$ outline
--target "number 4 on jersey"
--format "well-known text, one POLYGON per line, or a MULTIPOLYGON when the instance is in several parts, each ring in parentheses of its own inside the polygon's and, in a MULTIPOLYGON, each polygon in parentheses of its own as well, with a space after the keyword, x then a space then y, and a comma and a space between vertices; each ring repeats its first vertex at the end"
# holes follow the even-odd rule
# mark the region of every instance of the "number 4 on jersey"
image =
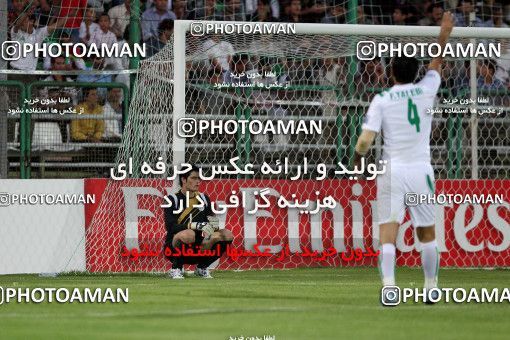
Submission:
POLYGON ((420 119, 418 113, 417 107, 409 97, 408 102, 408 120, 411 125, 415 125, 416 127, 416 132, 420 132, 420 119))

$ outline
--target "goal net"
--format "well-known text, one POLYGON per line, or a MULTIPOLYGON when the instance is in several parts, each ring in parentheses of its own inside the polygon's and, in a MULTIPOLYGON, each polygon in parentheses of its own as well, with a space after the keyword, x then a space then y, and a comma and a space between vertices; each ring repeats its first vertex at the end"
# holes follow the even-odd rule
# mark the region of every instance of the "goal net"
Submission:
MULTIPOLYGON (((101 202, 88 208, 86 238, 87 270, 95 272, 146 271, 166 271, 171 266, 162 254, 154 254, 162 249, 165 233, 163 213, 164 196, 177 190, 172 177, 183 162, 197 164, 211 180, 202 181, 201 190, 226 211, 218 215, 221 228, 232 230, 237 256, 224 256, 216 266, 223 269, 292 268, 302 266, 375 266, 378 259, 369 252, 379 248, 375 180, 359 180, 344 170, 352 168, 356 140, 361 130, 362 119, 372 98, 391 85, 388 57, 360 61, 356 48, 359 41, 415 43, 435 43, 439 27, 401 27, 391 26, 297 24, 287 34, 204 34, 188 21, 176 21, 173 41, 155 56, 141 63, 127 123, 115 164, 126 164, 132 170, 125 180, 87 181, 90 191, 101 193, 101 202), (133 248, 143 253, 135 259, 125 253, 133 248), (156 171, 158 161, 166 165, 162 171, 156 171), (254 245, 269 252, 256 254, 254 245), (334 206, 326 204, 328 196, 334 199, 334 206), (270 203, 262 207, 261 195, 270 203), (150 173, 144 162, 154 170, 150 173)), ((451 40, 452 44, 501 43, 501 56, 492 60, 469 58, 446 58, 442 72, 443 80, 436 102, 430 141, 436 194, 483 195, 500 195, 504 201, 485 204, 455 203, 437 205, 436 233, 441 253, 441 265, 467 267, 510 265, 509 156, 508 75, 500 72, 509 61, 510 29, 455 28, 451 40), (483 65, 495 65, 495 75, 505 86, 485 86, 479 84, 483 65)), ((397 239, 398 265, 415 266, 420 264, 420 246, 407 216, 397 239)), ((379 135, 366 160, 380 169, 382 140, 379 135)), ((422 59, 418 80, 426 70, 428 59, 422 59)), ((245 28, 260 24, 246 23, 245 28)))

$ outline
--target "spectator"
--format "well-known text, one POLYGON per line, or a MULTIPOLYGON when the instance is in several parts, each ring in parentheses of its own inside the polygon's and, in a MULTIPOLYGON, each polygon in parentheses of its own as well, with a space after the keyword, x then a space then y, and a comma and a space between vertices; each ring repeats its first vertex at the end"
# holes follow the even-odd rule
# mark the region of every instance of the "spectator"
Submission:
MULTIPOLYGON (((320 136, 320 143, 327 145, 334 145, 337 134, 336 131, 336 118, 339 114, 339 106, 336 104, 343 95, 341 86, 345 84, 345 72, 342 72, 342 67, 335 59, 328 57, 323 60, 322 66, 319 72, 319 84, 322 86, 332 86, 336 88, 335 90, 327 90, 321 91, 322 101, 322 114, 324 118, 324 129, 320 136)), ((327 147, 321 154, 321 159, 328 160, 328 162, 333 162, 336 154, 327 147)))
POLYGON ((416 1, 411 2, 411 5, 413 5, 417 11, 417 15, 421 18, 426 17, 430 17, 430 12, 433 8, 429 7, 435 3, 435 1, 429 0, 418 0, 416 1))
POLYGON ((18 19, 22 14, 25 8, 27 1, 28 0, 12 0, 12 8, 9 10, 8 15, 8 27, 12 27, 18 19))
MULTIPOLYGON (((101 142, 105 128, 104 120, 100 119, 80 119, 71 121, 71 132, 72 140, 78 142, 101 142)), ((77 113, 83 112, 82 115, 102 115, 103 111, 103 107, 99 105, 97 89, 93 88, 87 88, 83 90, 84 97, 84 101, 78 105, 77 105, 75 109, 77 113)))
POLYGON ((419 20, 418 21, 418 25, 421 26, 431 26, 433 21, 432 18, 432 14, 433 8, 435 4, 432 4, 432 3, 428 5, 424 14, 424 17, 419 20))
MULTIPOLYGON (((240 53, 242 54, 237 54, 230 58, 230 62, 231 66, 224 74, 223 79, 223 83, 232 85, 245 84, 250 84, 250 78, 248 78, 248 70, 250 69, 249 65, 250 63, 248 54, 240 53)), ((217 65, 213 65, 213 67, 217 67, 217 65)))
MULTIPOLYGON (((42 150, 57 150, 61 148, 63 141, 67 141, 67 130, 65 121, 59 121, 51 120, 37 114, 31 114, 31 126, 32 148, 42 150)), ((42 100, 34 106, 43 112, 56 114, 64 112, 63 110, 69 109, 73 105, 68 103, 63 103, 61 94, 58 88, 53 88, 48 91, 47 96, 43 99, 49 99, 48 103, 42 100)))
POLYGON ((147 51, 147 58, 151 57, 160 51, 170 40, 172 36, 174 27, 174 21, 170 19, 165 19, 159 24, 158 29, 159 34, 158 38, 152 37, 146 41, 147 51))
POLYGON ((186 1, 182 0, 178 1, 175 1, 173 4, 173 9, 172 9, 175 15, 178 20, 182 20, 186 19, 187 14, 186 11, 186 1))
POLYGON ((450 92, 447 96, 456 96, 463 93, 467 87, 469 89, 469 80, 468 73, 469 75, 468 67, 469 63, 462 60, 457 60, 449 60, 444 63, 443 67, 441 72, 442 80, 441 88, 446 89, 450 92))
POLYGON ((507 88, 503 82, 496 77, 497 64, 495 60, 490 59, 486 59, 478 62, 477 67, 478 77, 477 81, 478 95, 484 97, 490 97, 489 105, 509 107, 509 98, 507 94, 507 88))
POLYGON ((248 21, 267 22, 279 22, 280 6, 278 0, 245 0, 245 13, 248 21))
MULTIPOLYGON (((60 87, 43 87, 40 92, 40 98, 48 98, 48 93, 50 90, 54 90, 58 91, 60 96, 64 98, 69 98, 73 105, 77 105, 77 96, 76 89, 72 87, 68 87, 64 88, 60 87)), ((63 71, 67 70, 66 59, 64 56, 60 56, 51 58, 51 71, 63 71)), ((73 79, 67 76, 56 74, 47 76, 43 81, 54 82, 67 82, 74 83, 73 79)))
MULTIPOLYGON (((78 82, 91 82, 104 83, 108 83, 112 82, 112 76, 107 74, 106 75, 96 74, 80 74, 77 79, 78 82)), ((87 70, 104 70, 106 63, 105 58, 96 57, 88 61, 92 63, 92 66, 87 67, 87 70)), ((96 90, 96 94, 102 102, 106 99, 106 88, 100 88, 96 90)), ((99 83, 97 87, 100 87, 99 83)))
POLYGON ((78 42, 79 40, 79 29, 84 16, 85 11, 87 7, 87 0, 60 0, 60 6, 57 7, 59 11, 56 17, 60 18, 65 19, 64 28, 68 29, 73 40, 73 41, 78 42))
MULTIPOLYGON (((52 1, 50 0, 39 0, 39 4, 38 15, 37 14, 38 20, 38 25, 42 26, 47 25, 50 19, 50 16, 52 8, 52 1)), ((35 1, 34 4, 36 4, 35 1)))
MULTIPOLYGON (((246 71, 252 68, 247 59, 243 61, 246 75, 255 73, 260 74, 260 77, 255 78, 258 85, 262 85, 265 87, 256 87, 252 92, 250 96, 255 102, 253 109, 263 114, 265 113, 271 119, 277 119, 288 115, 288 111, 283 105, 275 103, 280 100, 284 101, 289 99, 285 96, 289 93, 283 89, 289 82, 289 78, 285 71, 285 62, 271 57, 261 57, 256 63, 257 69, 253 71, 246 71), (270 87, 277 85, 271 89, 270 87)), ((264 134, 259 134, 254 137, 254 142, 260 145, 265 151, 269 152, 282 151, 289 142, 287 134, 275 134, 271 136, 264 134)), ((241 78, 241 84, 247 81, 241 78)), ((236 72, 244 72, 242 68, 236 72)), ((263 38, 262 42, 266 39, 263 38)))
POLYGON ((122 38, 124 33, 130 22, 130 0, 124 0, 124 3, 114 7, 109 10, 108 13, 112 21, 111 30, 116 36, 119 40, 122 38))
MULTIPOLYGON (((154 2, 156 2, 153 0, 143 0, 141 1, 146 1, 146 7, 147 9, 155 6, 154 2)), ((175 0, 174 1, 170 0, 168 0, 167 9, 169 11, 171 11, 174 6, 174 4, 175 0)))
POLYGON ((485 27, 492 27, 494 26, 493 17, 493 1, 489 2, 491 3, 487 3, 480 7, 479 6, 479 11, 478 15, 483 23, 484 28, 485 27))
POLYGON ((109 3, 112 1, 110 0, 87 0, 87 6, 92 8, 98 13, 102 13, 105 11, 104 4, 109 3))
MULTIPOLYGON (((85 70, 86 66, 84 60, 80 57, 73 55, 71 55, 65 59, 65 70, 85 70)), ((64 44, 65 43, 73 44, 73 43, 69 34, 67 31, 62 31, 60 38, 60 43, 64 44)), ((44 59, 43 66, 45 70, 50 70, 52 66, 51 63, 51 57, 47 54, 44 59)), ((82 52, 78 45, 76 53, 79 55, 82 52)), ((72 53, 74 50, 74 48, 69 49, 72 53)))
POLYGON ((222 20, 222 18, 217 14, 216 9, 216 0, 205 0, 205 5, 202 7, 195 7, 188 15, 188 19, 191 20, 210 20, 208 21, 222 20))
POLYGON ((346 20, 345 16, 346 12, 344 6, 340 3, 334 3, 333 5, 329 7, 327 12, 324 18, 322 18, 321 22, 323 23, 334 24, 345 24, 346 20))
MULTIPOLYGON (((34 27, 36 19, 31 10, 27 11, 28 12, 23 13, 11 30, 11 38, 13 41, 17 41, 21 43, 42 44, 45 38, 46 38, 65 23, 66 18, 60 18, 52 24, 41 28, 36 28, 34 27)), ((36 70, 38 60, 35 55, 35 51, 26 55, 26 57, 11 61, 10 65, 13 69, 29 71, 36 70)), ((23 78, 27 77, 23 74, 23 78)))
POLYGON ((233 45, 226 41, 220 40, 220 35, 212 35, 209 39, 204 42, 203 47, 204 52, 208 57, 213 67, 220 66, 224 71, 228 71, 230 69, 230 65, 234 49, 233 45))
POLYGON ((120 141, 122 134, 121 127, 121 123, 123 115, 122 96, 122 90, 119 88, 112 88, 108 90, 107 99, 103 109, 103 113, 105 128, 103 138, 105 140, 116 142, 120 141))
POLYGON ((406 20, 409 14, 408 8, 405 6, 399 6, 394 9, 392 16, 394 26, 395 25, 404 25, 406 24, 406 20))
MULTIPOLYGON (((52 82, 70 82, 70 87, 49 86, 43 87, 39 92, 39 97, 45 99, 52 99, 56 102, 51 108, 61 112, 66 109, 77 104, 77 93, 76 88, 72 86, 74 82, 72 78, 62 75, 54 74, 45 78, 43 81, 52 82)), ((60 141, 67 141, 67 122, 63 121, 56 122, 54 121, 49 121, 45 122, 41 120, 37 120, 35 126, 36 132, 38 129, 38 124, 44 122, 44 129, 54 131, 59 128, 60 141)), ((67 70, 66 63, 66 59, 63 55, 57 57, 51 58, 51 71, 63 71, 67 70)))
POLYGON ((224 11, 223 20, 228 21, 245 21, 246 19, 244 13, 244 11, 242 7, 241 0, 225 0, 225 4, 224 11))
POLYGON ((502 41, 501 46, 502 51, 501 58, 496 58, 497 65, 496 72, 495 76, 505 84, 510 87, 510 45, 508 41, 502 41))
POLYGON ((508 28, 509 26, 504 22, 503 17, 503 10, 501 4, 496 4, 493 8, 493 26, 496 27, 501 27, 508 28))
POLYGON ((361 97, 362 101, 370 101, 375 94, 380 91, 384 88, 388 86, 388 80, 385 74, 384 67, 379 58, 375 58, 375 59, 368 61, 361 65, 361 74, 358 78, 356 82, 358 85, 357 92, 361 97))
MULTIPOLYGON (((119 58, 112 57, 108 59, 106 63, 112 65, 111 69, 118 70, 125 70, 129 69, 130 61, 128 55, 123 56, 119 58)), ((116 75, 114 79, 115 83, 116 82, 124 83, 130 89, 130 74, 121 73, 116 75)), ((123 39, 118 42, 119 46, 119 50, 122 50, 126 44, 129 44, 130 36, 130 31, 127 27, 124 33, 123 39)))
POLYGON ((477 85, 478 89, 483 90, 489 91, 494 90, 504 89, 506 87, 502 81, 495 77, 496 72, 497 64, 494 60, 490 59, 486 59, 481 61, 477 65, 478 76, 477 85))
MULTIPOLYGON (((217 91, 213 91, 212 93, 203 94, 197 97, 199 99, 194 104, 198 107, 198 111, 202 114, 215 115, 220 115, 225 113, 225 107, 229 104, 229 100, 223 97, 222 94, 217 91)), ((217 67, 212 67, 214 68, 209 69, 207 78, 210 85, 221 84, 223 81, 223 72, 221 68, 217 67)))
POLYGON ((365 8, 362 6, 358 6, 357 9, 357 24, 376 24, 376 22, 370 18, 365 14, 365 8))
POLYGON ((434 4, 432 6, 431 21, 430 26, 440 26, 441 24, 442 17, 444 12, 444 10, 441 4, 434 4))
MULTIPOLYGON (((322 67, 319 72, 319 78, 321 86, 331 86, 338 87, 342 83, 346 83, 342 79, 342 73, 341 75, 342 68, 333 58, 329 57, 324 59, 322 67)), ((340 89, 337 89, 337 91, 331 90, 322 91, 322 100, 325 105, 323 111, 323 115, 328 117, 332 117, 336 116, 337 106, 330 104, 333 102, 337 102, 337 94, 340 89)))
POLYGON ((145 41, 153 37, 158 37, 158 25, 162 20, 167 19, 176 20, 176 15, 172 12, 167 10, 168 0, 155 0, 154 2, 155 6, 146 10, 142 16, 142 30, 143 40, 145 41))
POLYGON ((296 23, 302 22, 301 21, 301 9, 302 9, 300 0, 291 0, 286 6, 284 12, 285 10, 285 14, 282 20, 283 22, 296 23))
POLYGON ((405 22, 406 25, 417 25, 419 18, 419 14, 417 9, 416 8, 416 7, 410 5, 406 7, 408 12, 405 22))
MULTIPOLYGON (((473 5, 473 0, 459 0, 457 10, 455 14, 455 26, 461 27, 465 27, 470 26, 469 13, 475 12, 474 3, 473 5)), ((476 16, 474 22, 474 26, 479 27, 485 26, 483 22, 480 18, 476 16)))
POLYGON ((325 0, 308 0, 302 3, 301 10, 299 14, 303 22, 310 23, 319 22, 324 16, 328 8, 327 4, 326 4, 325 0))
POLYGON ((88 7, 85 13, 84 19, 81 24, 79 34, 80 41, 88 45, 93 34, 100 28, 96 22, 96 16, 95 11, 92 7, 88 7))
POLYGON ((209 84, 213 85, 222 83, 223 79, 223 70, 219 67, 213 67, 209 69, 208 74, 208 80, 209 84))
POLYGON ((117 39, 114 33, 110 29, 110 22, 111 24, 110 18, 108 14, 103 13, 100 16, 98 21, 99 29, 94 32, 91 37, 89 41, 89 45, 95 45, 99 50, 103 44, 105 44, 109 49, 117 43, 117 39))

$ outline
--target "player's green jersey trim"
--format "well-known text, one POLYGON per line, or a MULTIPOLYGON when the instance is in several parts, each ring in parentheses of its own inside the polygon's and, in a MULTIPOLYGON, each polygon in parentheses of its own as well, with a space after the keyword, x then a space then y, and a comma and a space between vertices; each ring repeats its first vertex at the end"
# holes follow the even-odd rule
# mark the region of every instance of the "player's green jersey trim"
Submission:
POLYGON ((427 184, 429 188, 432 193, 435 192, 434 186, 433 182, 428 174, 427 173, 426 178, 427 184))

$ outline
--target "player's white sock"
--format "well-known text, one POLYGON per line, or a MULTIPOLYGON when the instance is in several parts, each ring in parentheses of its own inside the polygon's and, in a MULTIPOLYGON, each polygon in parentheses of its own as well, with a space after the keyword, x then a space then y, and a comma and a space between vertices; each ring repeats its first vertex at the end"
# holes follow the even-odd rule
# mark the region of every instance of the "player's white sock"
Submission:
POLYGON ((424 285, 426 289, 437 288, 437 282, 439 266, 439 254, 436 240, 426 243, 422 243, 422 250, 421 254, 422 264, 423 269, 425 278, 425 285, 424 285))
POLYGON ((386 243, 381 246, 381 251, 379 259, 379 268, 382 280, 383 286, 395 286, 395 265, 396 249, 394 244, 386 243))

